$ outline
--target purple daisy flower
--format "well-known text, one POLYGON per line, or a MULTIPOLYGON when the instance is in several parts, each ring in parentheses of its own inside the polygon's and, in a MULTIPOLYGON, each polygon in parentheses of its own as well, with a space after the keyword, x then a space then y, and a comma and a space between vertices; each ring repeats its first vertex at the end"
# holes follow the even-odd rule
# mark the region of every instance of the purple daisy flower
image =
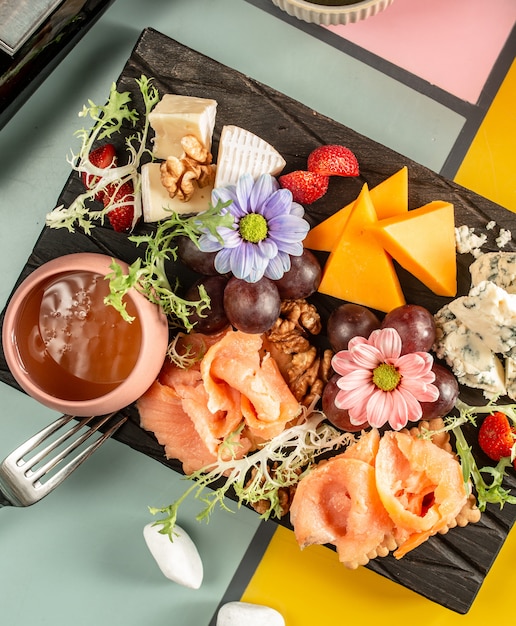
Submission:
POLYGON ((206 252, 217 252, 215 259, 215 269, 222 274, 231 273, 238 278, 251 282, 256 282, 264 276, 273 280, 279 280, 290 267, 290 255, 299 256, 304 252, 302 242, 309 230, 309 223, 303 219, 304 209, 300 204, 293 202, 291 191, 281 188, 276 179, 268 174, 263 174, 255 182, 250 174, 243 174, 236 184, 214 189, 211 198, 214 207, 219 202, 230 203, 224 210, 234 217, 234 228, 222 227, 217 229, 218 237, 207 231, 199 239, 200 249, 206 252))

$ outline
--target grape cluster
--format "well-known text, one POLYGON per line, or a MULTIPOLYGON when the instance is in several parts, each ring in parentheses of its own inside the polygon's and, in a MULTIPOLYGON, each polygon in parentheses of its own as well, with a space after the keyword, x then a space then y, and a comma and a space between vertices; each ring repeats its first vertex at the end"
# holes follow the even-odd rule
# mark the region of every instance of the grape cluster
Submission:
MULTIPOLYGON (((382 321, 369 309, 357 304, 345 303, 336 308, 330 315, 327 325, 327 335, 332 349, 336 352, 347 349, 351 337, 360 336, 367 338, 373 330, 388 327, 397 329, 402 341, 402 354, 430 351, 435 340, 436 329, 433 315, 421 305, 408 304, 398 307, 389 312, 382 321)), ((435 375, 434 385, 439 389, 439 398, 434 402, 422 402, 422 419, 430 419, 444 416, 452 409, 459 394, 458 384, 454 375, 445 367, 434 362, 432 369, 435 375)), ((344 430, 356 431, 361 429, 350 424, 348 412, 335 406, 335 397, 338 392, 337 382, 338 376, 334 376, 325 387, 322 398, 322 407, 327 417, 335 426, 344 430)))
POLYGON ((202 316, 193 313, 189 321, 194 322, 196 331, 209 334, 218 332, 230 324, 240 331, 252 334, 259 334, 268 331, 280 315, 281 300, 306 298, 317 290, 321 280, 322 269, 315 255, 306 248, 301 256, 291 256, 291 269, 284 274, 282 278, 274 281, 265 277, 254 283, 250 283, 231 275, 223 276, 218 273, 214 265, 215 253, 203 252, 189 237, 181 237, 178 243, 177 254, 181 262, 190 269, 203 276, 186 292, 185 299, 193 301, 199 299, 199 284, 203 285, 211 301, 209 313, 202 316))

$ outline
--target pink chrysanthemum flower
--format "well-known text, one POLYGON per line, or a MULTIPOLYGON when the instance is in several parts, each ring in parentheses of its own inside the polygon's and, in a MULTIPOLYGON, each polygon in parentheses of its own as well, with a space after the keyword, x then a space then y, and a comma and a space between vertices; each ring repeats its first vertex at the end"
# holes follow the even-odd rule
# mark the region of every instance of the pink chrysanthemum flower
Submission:
POLYGON ((432 370, 433 356, 426 352, 415 352, 401 356, 402 342, 399 334, 394 328, 384 328, 372 332, 368 339, 357 337, 350 340, 347 350, 340 351, 333 357, 332 364, 335 371, 341 376, 337 384, 339 388, 335 401, 337 407, 348 411, 351 423, 358 426, 364 424, 379 428, 388 422, 392 429, 399 430, 405 427, 408 421, 418 421, 422 416, 421 402, 432 402, 437 400, 439 396, 438 388, 431 383, 436 379, 432 370))

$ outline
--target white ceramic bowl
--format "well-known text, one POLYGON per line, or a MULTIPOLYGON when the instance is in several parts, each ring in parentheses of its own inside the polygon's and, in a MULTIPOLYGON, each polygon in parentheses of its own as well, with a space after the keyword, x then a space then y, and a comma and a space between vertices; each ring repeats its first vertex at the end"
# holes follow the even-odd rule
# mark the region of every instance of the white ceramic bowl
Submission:
POLYGON ((272 0, 273 4, 290 15, 307 22, 325 25, 335 25, 353 23, 373 16, 390 6, 394 0, 364 0, 348 5, 338 6, 317 4, 303 0, 272 0))
MULTIPOLYGON (((77 253, 63 256, 44 264, 32 272, 15 291, 6 310, 2 333, 3 348, 7 364, 19 385, 31 396, 44 405, 63 413, 77 416, 104 415, 123 408, 139 398, 153 383, 162 367, 168 346, 168 322, 161 309, 134 289, 127 294, 126 303, 135 320, 129 327, 114 308, 103 304, 103 294, 107 287, 103 277, 110 272, 111 256, 91 253, 77 253)), ((118 262, 126 272, 128 265, 118 262)))

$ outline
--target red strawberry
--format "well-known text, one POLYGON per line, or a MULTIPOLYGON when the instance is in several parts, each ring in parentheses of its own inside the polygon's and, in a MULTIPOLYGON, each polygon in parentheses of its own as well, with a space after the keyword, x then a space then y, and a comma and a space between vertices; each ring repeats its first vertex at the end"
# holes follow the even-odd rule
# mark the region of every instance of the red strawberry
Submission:
POLYGON ((310 171, 326 176, 336 175, 341 176, 358 176, 359 172, 359 167, 357 159, 353 152, 344 146, 340 145, 323 145, 311 152, 308 158, 307 164, 310 171))
POLYGON ((132 181, 128 180, 117 189, 115 184, 108 186, 105 194, 103 200, 106 207, 110 204, 114 204, 123 203, 119 206, 114 208, 106 214, 113 229, 118 232, 126 232, 132 228, 134 216, 134 189, 132 181))
POLYGON ((511 450, 516 440, 516 429, 510 423, 506 415, 498 410, 487 416, 480 427, 478 435, 478 441, 481 448, 488 457, 494 461, 498 461, 503 457, 507 457, 511 456, 511 450))
POLYGON ((291 191, 293 196, 293 201, 303 204, 310 204, 321 198, 327 192, 329 180, 328 177, 313 172, 297 170, 288 174, 279 177, 279 182, 282 187, 291 191))
MULTIPOLYGON (((115 148, 113 144, 109 143, 101 146, 92 151, 89 155, 90 162, 96 167, 104 169, 116 166, 117 157, 115 148)), ((81 177, 83 183, 87 189, 91 189, 98 181, 98 177, 82 171, 81 177)), ((98 197, 96 195, 96 200, 103 201, 103 192, 99 192, 98 197)))

